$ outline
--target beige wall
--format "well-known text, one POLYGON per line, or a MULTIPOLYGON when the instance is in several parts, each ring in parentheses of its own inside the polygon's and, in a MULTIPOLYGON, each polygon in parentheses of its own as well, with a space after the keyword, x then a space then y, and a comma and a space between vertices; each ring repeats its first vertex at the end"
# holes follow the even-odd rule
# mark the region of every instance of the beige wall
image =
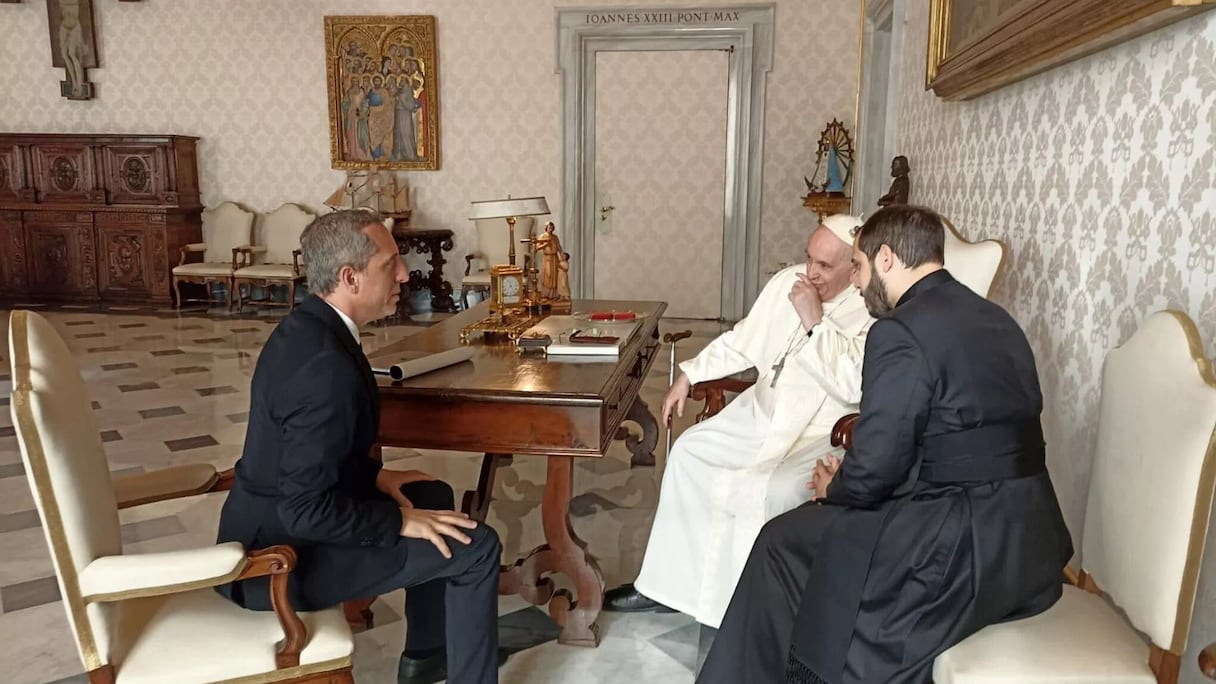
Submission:
MULTIPOLYGON (((234 200, 263 213, 289 200, 316 209, 344 177, 330 168, 322 17, 327 14, 430 14, 437 15, 440 67, 442 170, 407 174, 416 210, 414 225, 452 228, 458 235, 448 274, 455 276, 475 238, 466 214, 470 200, 543 194, 555 210, 561 206, 561 104, 556 62, 554 6, 572 4, 529 0, 366 0, 360 3, 313 0, 180 0, 134 3, 94 2, 103 67, 90 72, 100 97, 90 102, 68 102, 57 94, 64 70, 51 67, 45 0, 0 7, 0 130, 30 132, 113 132, 174 133, 200 136, 200 173, 205 204, 234 200)), ((816 135, 833 116, 853 124, 855 100, 858 6, 851 0, 782 0, 777 7, 776 54, 769 80, 763 221, 764 241, 762 269, 797 258, 814 219, 800 204, 803 175, 812 172, 816 135)), ((644 3, 591 1, 582 5, 636 5, 644 3)), ((653 0, 646 5, 689 5, 684 1, 653 0)))
MULTIPOLYGON (((1180 23, 967 103, 945 103, 924 88, 928 3, 910 0, 901 106, 901 148, 912 164, 912 201, 940 209, 969 237, 997 237, 1010 247, 1005 278, 994 295, 1025 327, 1036 354, 1043 386, 1050 467, 1075 539, 1079 544, 1095 437, 1101 366, 1105 351, 1126 339, 1146 313, 1169 307, 1187 312, 1197 322, 1211 353, 1216 344, 1216 112, 1216 12, 1180 23)), ((1216 542, 1209 544, 1182 682, 1202 682, 1194 661, 1199 648, 1216 638, 1216 542)))

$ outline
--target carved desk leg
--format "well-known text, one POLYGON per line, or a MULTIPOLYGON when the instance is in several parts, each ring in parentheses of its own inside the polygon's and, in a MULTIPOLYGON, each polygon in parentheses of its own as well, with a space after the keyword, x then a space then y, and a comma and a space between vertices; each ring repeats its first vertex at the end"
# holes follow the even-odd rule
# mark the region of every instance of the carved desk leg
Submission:
POLYGON ((639 394, 629 408, 624 420, 636 422, 642 428, 642 437, 636 437, 623 427, 618 429, 617 438, 625 440, 626 446, 633 455, 631 461, 631 466, 654 466, 656 461, 653 451, 658 441, 658 425, 657 420, 639 394))
POLYGON ((494 482, 497 469, 511 463, 512 457, 508 454, 486 453, 483 458, 477 489, 466 491, 462 501, 461 510, 472 519, 481 523, 485 522, 492 496, 494 482))
POLYGON ((573 457, 550 456, 548 460, 547 479, 542 505, 542 516, 546 544, 535 549, 526 557, 504 571, 500 581, 500 594, 517 594, 537 605, 548 602, 551 616, 561 628, 559 643, 591 647, 598 646, 599 638, 597 620, 602 608, 604 581, 596 559, 586 551, 586 545, 574 532, 570 524, 569 511, 573 482, 573 457), (578 596, 574 597, 565 589, 555 591, 553 581, 546 576, 554 572, 561 572, 573 580, 578 596))

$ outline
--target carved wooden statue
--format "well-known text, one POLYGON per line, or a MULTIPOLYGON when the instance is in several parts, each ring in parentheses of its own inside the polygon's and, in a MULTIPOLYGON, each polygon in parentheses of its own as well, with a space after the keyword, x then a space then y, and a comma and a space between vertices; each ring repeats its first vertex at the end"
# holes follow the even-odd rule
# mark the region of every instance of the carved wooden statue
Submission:
POLYGON ((892 162, 891 174, 894 179, 890 187, 889 192, 878 199, 877 203, 880 207, 884 207, 896 204, 907 204, 910 190, 910 185, 908 174, 910 170, 908 162, 905 156, 895 156, 892 162))

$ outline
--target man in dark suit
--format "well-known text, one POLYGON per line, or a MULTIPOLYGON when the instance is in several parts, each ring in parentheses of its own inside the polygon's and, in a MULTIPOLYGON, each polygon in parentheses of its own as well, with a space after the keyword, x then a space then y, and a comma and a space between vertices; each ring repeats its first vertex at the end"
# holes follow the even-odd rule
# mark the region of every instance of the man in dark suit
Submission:
POLYGON ((758 538, 697 683, 929 683, 935 656, 988 624, 1040 614, 1061 596, 1062 569, 1073 550, 1046 467, 1040 417, 1042 402, 1033 353, 1020 327, 1004 310, 955 281, 943 267, 944 229, 940 217, 925 208, 903 205, 880 209, 859 229, 854 246, 855 280, 875 318, 866 345, 860 414, 850 451, 816 470, 812 484, 820 498, 769 522, 758 538))
MULTIPOLYGON (((501 545, 494 530, 455 511, 452 488, 419 471, 390 471, 369 454, 378 432, 379 398, 376 381, 359 343, 358 328, 392 312, 408 274, 381 216, 358 210, 334 212, 316 219, 300 236, 311 295, 278 325, 262 349, 252 380, 250 414, 243 455, 236 465, 235 482, 221 513, 218 542, 239 541, 249 549, 287 543, 297 551, 299 564, 289 577, 289 597, 295 609, 314 610, 405 588, 408 632, 397 675, 401 684, 436 681, 445 675, 452 684, 497 683, 497 592, 501 545)), ((270 610, 268 581, 264 578, 227 585, 220 590, 237 604, 257 610, 270 610)))

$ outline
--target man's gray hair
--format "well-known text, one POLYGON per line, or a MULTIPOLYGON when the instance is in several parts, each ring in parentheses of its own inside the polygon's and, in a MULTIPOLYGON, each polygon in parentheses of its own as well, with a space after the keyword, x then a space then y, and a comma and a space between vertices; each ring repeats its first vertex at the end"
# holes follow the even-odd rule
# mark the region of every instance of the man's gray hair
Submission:
POLYGON ((344 266, 349 266, 356 270, 364 270, 377 249, 372 239, 363 229, 371 225, 381 225, 384 219, 380 214, 367 210, 358 209, 337 211, 319 217, 306 227, 301 236, 301 248, 306 267, 308 285, 311 292, 321 295, 330 294, 337 287, 340 269, 344 266))

